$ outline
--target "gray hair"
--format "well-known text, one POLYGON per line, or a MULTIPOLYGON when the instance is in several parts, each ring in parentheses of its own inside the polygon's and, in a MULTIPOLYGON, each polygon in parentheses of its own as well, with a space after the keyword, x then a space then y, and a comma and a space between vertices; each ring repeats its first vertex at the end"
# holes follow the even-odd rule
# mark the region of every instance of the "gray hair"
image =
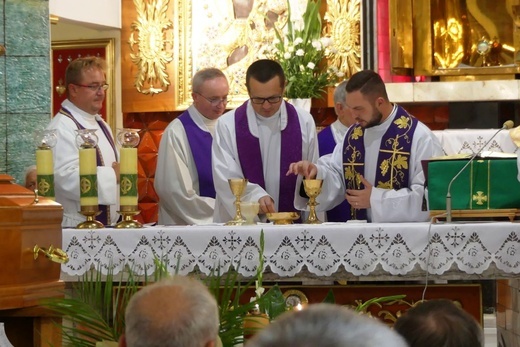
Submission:
POLYGON ((407 346, 402 338, 383 323, 375 319, 364 316, 348 308, 329 304, 314 304, 300 311, 287 312, 279 319, 256 335, 246 347, 273 347, 277 346, 292 347, 313 347, 317 346, 324 347, 403 347, 407 346))
POLYGON ((220 70, 216 68, 205 68, 195 73, 192 80, 192 91, 197 93, 201 91, 199 90, 206 81, 221 77, 227 79, 224 73, 220 70))
POLYGON ((346 85, 348 81, 349 80, 345 80, 336 86, 333 97, 334 99, 334 104, 340 103, 345 106, 346 94, 347 94, 346 89, 346 85))
POLYGON ((142 288, 132 297, 126 309, 125 316, 125 334, 127 347, 197 347, 204 346, 207 342, 217 340, 219 328, 218 307, 215 299, 204 284, 197 280, 182 276, 175 276, 142 288))

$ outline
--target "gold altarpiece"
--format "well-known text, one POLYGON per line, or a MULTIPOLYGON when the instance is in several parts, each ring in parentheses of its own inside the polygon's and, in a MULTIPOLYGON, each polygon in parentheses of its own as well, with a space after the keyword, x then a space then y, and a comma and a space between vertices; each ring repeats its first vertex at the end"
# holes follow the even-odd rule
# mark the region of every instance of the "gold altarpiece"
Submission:
POLYGON ((520 71, 520 1, 515 0, 390 0, 391 62, 394 73, 418 76, 440 76, 440 80, 466 80, 513 79, 520 71))
MULTIPOLYGON (((122 0, 122 36, 121 52, 122 76, 123 113, 179 111, 187 108, 191 103, 191 78, 196 71, 205 67, 218 67, 227 75, 230 86, 230 108, 236 107, 248 98, 245 83, 245 75, 247 68, 253 61, 265 57, 266 50, 276 35, 271 26, 284 27, 288 19, 288 1, 283 0, 122 0)), ((333 58, 328 61, 329 66, 334 65, 348 76, 361 69, 361 39, 360 35, 361 0, 322 0, 321 7, 324 24, 324 35, 330 36, 340 47, 333 58)), ((304 13, 307 0, 289 0, 293 17, 304 13)))

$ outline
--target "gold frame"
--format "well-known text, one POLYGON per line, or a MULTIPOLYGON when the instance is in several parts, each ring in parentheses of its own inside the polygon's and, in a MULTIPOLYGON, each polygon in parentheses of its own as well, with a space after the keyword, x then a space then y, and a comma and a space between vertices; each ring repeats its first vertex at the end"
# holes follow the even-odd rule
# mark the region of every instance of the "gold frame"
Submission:
MULTIPOLYGON (((179 111, 184 110, 192 104, 191 93, 191 78, 198 69, 197 62, 194 61, 193 38, 195 23, 192 19, 208 21, 212 20, 216 26, 224 25, 232 22, 231 26, 238 22, 243 26, 243 21, 226 21, 229 14, 220 4, 218 8, 222 9, 222 13, 213 13, 209 9, 207 14, 193 12, 205 7, 208 3, 182 0, 173 0, 171 7, 173 14, 172 20, 173 24, 173 48, 174 54, 172 62, 167 64, 176 67, 173 71, 172 84, 174 91, 174 100, 175 110, 179 111)), ((335 39, 354 48, 350 51, 336 54, 334 65, 339 68, 344 68, 348 64, 353 64, 346 73, 353 73, 361 68, 361 61, 356 61, 361 55, 361 34, 353 29, 350 29, 359 36, 355 39, 342 35, 348 28, 347 24, 354 25, 360 21, 361 0, 350 0, 342 5, 340 0, 322 0, 322 10, 325 11, 324 23, 328 30, 329 35, 336 35, 335 39)), ((230 83, 230 93, 227 108, 236 108, 249 98, 245 88, 245 72, 235 66, 230 72, 224 70, 230 83), (235 82, 240 80, 244 82, 235 82)), ((261 48, 255 47, 256 51, 252 55, 258 57, 261 53, 261 48)), ((303 4, 306 0, 298 0, 303 4)), ((205 0, 209 2, 214 0, 205 0)), ((226 42, 224 37, 222 41, 226 42)))
POLYGON ((434 63, 434 49, 432 11, 432 0, 390 0, 390 9, 391 45, 391 55, 392 71, 401 74, 411 74, 417 76, 423 75, 430 76, 439 76, 441 80, 471 80, 506 79, 513 79, 515 74, 520 73, 520 66, 497 66, 462 68, 458 67, 452 68, 438 68, 434 63), (413 40, 408 39, 413 36, 413 40))
MULTIPOLYGON (((51 43, 51 48, 53 52, 62 49, 104 48, 105 52, 105 60, 107 64, 106 79, 110 87, 106 92, 105 100, 106 110, 106 120, 114 133, 115 131, 116 122, 115 117, 115 58, 115 41, 112 37, 105 39, 82 40, 60 41, 55 41, 51 43)), ((51 83, 53 92, 55 87, 52 80, 52 75, 51 77, 51 83)), ((53 93, 51 93, 51 104, 53 104, 53 93)), ((54 71, 52 64, 52 59, 51 62, 51 71, 54 71)))

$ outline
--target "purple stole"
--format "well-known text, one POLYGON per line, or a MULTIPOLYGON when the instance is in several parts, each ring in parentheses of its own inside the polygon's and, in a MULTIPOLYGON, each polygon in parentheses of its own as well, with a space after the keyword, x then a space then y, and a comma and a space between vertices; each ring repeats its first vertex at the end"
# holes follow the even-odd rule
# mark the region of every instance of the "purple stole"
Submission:
MULTIPOLYGON (((278 210, 281 212, 288 212, 297 211, 294 207, 294 198, 297 175, 292 175, 286 176, 290 163, 302 160, 302 135, 298 115, 295 108, 290 103, 285 103, 287 111, 287 124, 284 130, 281 131, 280 168, 279 177, 280 177, 278 210)), ((236 109, 235 114, 235 127, 238 155, 243 174, 250 182, 259 185, 265 190, 265 179, 263 173, 263 166, 261 153, 259 139, 251 134, 248 124, 247 109, 247 101, 236 109)))
POLYGON ((177 118, 180 120, 184 127, 189 144, 195 163, 199 181, 199 192, 201 196, 215 198, 216 194, 213 181, 212 170, 211 148, 213 139, 210 133, 199 128, 195 123, 190 115, 189 111, 185 111, 177 118))
POLYGON ((330 125, 320 131, 317 136, 318 140, 319 154, 320 157, 324 155, 332 153, 336 144, 333 134, 332 129, 332 125, 331 127, 330 125))
MULTIPOLYGON (((105 225, 109 225, 110 219, 110 206, 106 205, 98 205, 99 210, 101 213, 95 218, 99 221, 105 225)), ((115 155, 116 160, 118 157, 117 152, 115 148, 115 144, 112 135, 108 129, 102 121, 97 120, 98 124, 111 145, 115 155)), ((58 112, 69 118, 76 124, 77 128, 81 130, 85 129, 74 117, 70 111, 63 107, 58 112)), ((101 151, 97 145, 96 148, 96 152, 97 166, 104 166, 104 163, 101 151)))
MULTIPOLYGON (((332 126, 328 126, 319 132, 317 136, 318 138, 319 153, 320 157, 328 154, 332 153, 336 145, 332 130, 332 126)), ((345 200, 342 203, 331 209, 326 212, 327 217, 327 221, 332 222, 345 222, 350 219, 350 206, 345 198, 345 200)))
MULTIPOLYGON (((381 140, 380 148, 377 163, 377 171, 373 181, 375 187, 396 190, 407 187, 409 182, 409 164, 413 135, 418 122, 416 118, 408 114, 402 107, 398 106, 396 114, 391 124, 381 140)), ((365 176, 364 171, 365 154, 364 137, 364 129, 357 124, 350 127, 344 141, 343 163, 346 189, 365 189, 358 175, 362 175, 371 182, 371 178, 365 176)), ((351 219, 367 219, 366 209, 355 209, 351 207, 351 219)))

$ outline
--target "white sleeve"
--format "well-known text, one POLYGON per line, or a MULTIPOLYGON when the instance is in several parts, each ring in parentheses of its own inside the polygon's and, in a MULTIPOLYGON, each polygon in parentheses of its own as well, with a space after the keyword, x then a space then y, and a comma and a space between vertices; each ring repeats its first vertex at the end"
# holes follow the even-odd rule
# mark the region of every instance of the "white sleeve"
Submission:
POLYGON ((385 189, 373 187, 370 199, 371 209, 371 222, 379 223, 386 222, 420 222, 429 220, 429 211, 422 211, 424 195, 424 185, 425 179, 422 167, 422 161, 430 158, 434 156, 442 155, 442 148, 438 139, 426 126, 420 123, 415 132, 412 145, 412 153, 410 157, 410 166, 409 187, 397 190, 385 189))
MULTIPOLYGON (((213 143, 212 152, 213 177, 216 193, 216 203, 214 217, 214 222, 227 222, 235 216, 234 197, 230 189, 228 181, 229 178, 242 178, 244 177, 239 160, 238 155, 234 125, 234 111, 220 117, 216 124, 215 133, 215 137, 213 143)), ((269 194, 260 186, 249 182, 242 198, 243 201, 257 201, 262 197, 269 194)))

